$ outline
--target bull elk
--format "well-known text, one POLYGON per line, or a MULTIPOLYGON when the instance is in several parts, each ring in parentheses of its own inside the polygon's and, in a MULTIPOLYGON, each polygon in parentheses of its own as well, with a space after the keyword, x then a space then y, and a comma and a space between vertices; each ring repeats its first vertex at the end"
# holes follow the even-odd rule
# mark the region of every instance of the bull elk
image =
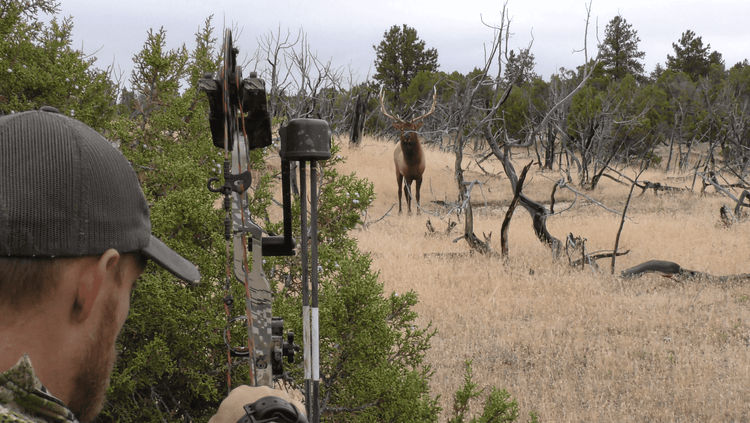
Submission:
POLYGON ((434 112, 436 104, 436 88, 434 91, 432 108, 425 114, 409 121, 388 114, 384 102, 384 94, 381 87, 380 96, 381 111, 385 116, 394 121, 393 126, 400 134, 400 140, 394 152, 394 161, 398 186, 399 214, 402 214, 402 181, 408 188, 406 200, 409 215, 411 212, 411 198, 414 191, 417 207, 417 214, 419 214, 420 192, 425 166, 425 158, 421 143, 417 132, 423 125, 422 119, 426 118, 434 112), (416 180, 415 191, 411 190, 411 183, 416 180))

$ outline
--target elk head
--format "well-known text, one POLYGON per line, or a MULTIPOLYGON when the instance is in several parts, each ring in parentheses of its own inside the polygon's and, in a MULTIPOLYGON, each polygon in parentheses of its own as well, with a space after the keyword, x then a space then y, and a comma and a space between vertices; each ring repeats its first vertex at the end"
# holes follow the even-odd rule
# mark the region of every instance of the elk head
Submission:
POLYGON ((422 182, 422 176, 426 166, 424 154, 417 131, 423 126, 422 120, 434 112, 436 105, 436 87, 434 91, 432 108, 425 114, 409 121, 394 116, 388 113, 384 104, 384 94, 381 87, 380 98, 381 110, 384 115, 394 121, 392 126, 400 132, 400 141, 394 152, 394 161, 398 186, 399 212, 402 213, 402 183, 407 187, 407 195, 406 199, 408 211, 411 215, 411 202, 412 194, 411 187, 412 181, 416 181, 414 198, 417 204, 417 213, 419 214, 420 191, 422 182))

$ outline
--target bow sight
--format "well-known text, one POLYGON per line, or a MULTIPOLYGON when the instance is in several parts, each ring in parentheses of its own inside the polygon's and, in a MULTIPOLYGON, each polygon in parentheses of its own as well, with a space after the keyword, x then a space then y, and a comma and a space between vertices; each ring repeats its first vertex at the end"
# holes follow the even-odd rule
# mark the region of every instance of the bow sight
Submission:
MULTIPOLYGON (((262 269, 262 256, 290 256, 295 254, 295 241, 292 237, 291 192, 291 161, 299 161, 302 234, 303 345, 305 370, 305 401, 310 421, 318 422, 318 350, 317 227, 317 170, 316 161, 331 158, 331 132, 326 121, 311 119, 295 119, 279 129, 282 184, 282 199, 284 227, 282 236, 263 236, 261 228, 253 222, 249 215, 247 190, 252 182, 249 166, 249 150, 271 146, 272 142, 271 120, 267 108, 265 82, 253 71, 248 78, 242 79, 242 70, 236 61, 238 49, 233 47, 231 30, 226 30, 223 49, 223 61, 216 79, 213 74, 207 74, 199 82, 199 88, 207 93, 210 108, 209 121, 213 143, 224 151, 223 185, 218 185, 220 178, 209 178, 207 189, 224 194, 225 224, 225 238, 227 242, 227 265, 224 302, 228 321, 225 336, 230 364, 232 356, 249 357, 251 385, 273 387, 273 381, 283 377, 283 356, 292 363, 299 346, 294 344, 294 334, 290 333, 286 341, 283 340, 283 320, 272 316, 271 306, 272 298, 270 285, 262 269), (245 285, 246 315, 230 318, 229 313, 233 300, 229 293, 231 272, 229 263, 233 263, 235 278, 245 285), (230 343, 228 328, 231 323, 244 320, 247 324, 248 347, 233 348, 230 343), (306 162, 310 162, 310 232, 307 227, 306 162), (312 250, 311 277, 308 273, 308 241, 312 250), (252 238, 248 246, 245 236, 249 232, 252 238), (252 270, 249 265, 248 253, 252 253, 252 270), (309 297, 310 287, 312 292, 312 303, 309 297)), ((230 365, 227 374, 227 381, 231 390, 230 365)))

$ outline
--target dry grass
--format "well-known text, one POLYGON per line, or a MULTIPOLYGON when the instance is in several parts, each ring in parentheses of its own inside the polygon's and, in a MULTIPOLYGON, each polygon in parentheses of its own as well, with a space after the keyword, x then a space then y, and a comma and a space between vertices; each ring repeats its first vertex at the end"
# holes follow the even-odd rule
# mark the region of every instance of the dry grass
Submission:
MULTIPOLYGON (((456 200, 452 155, 429 149, 422 195, 423 208, 444 217, 397 214, 397 206, 381 221, 353 232, 362 250, 370 252, 386 292, 416 290, 421 298, 417 308, 422 326, 430 322, 439 330, 426 359, 435 369, 431 390, 441 396, 442 422, 450 416, 453 394, 461 385, 465 359, 473 360, 476 381, 484 388, 493 385, 506 389, 519 403, 523 417, 535 410, 547 422, 714 421, 747 421, 750 416, 750 288, 744 286, 725 287, 705 282, 681 283, 651 275, 636 280, 622 280, 610 274, 610 259, 600 261, 602 272, 573 270, 565 263, 553 263, 550 252, 535 238, 528 213, 519 206, 509 231, 510 259, 506 265, 497 260, 471 254, 465 241, 452 242, 462 231, 462 224, 450 235, 427 237, 425 223, 428 217, 439 231, 447 227, 446 208, 435 202, 456 200)), ((718 210, 725 198, 684 194, 654 196, 651 191, 641 197, 634 196, 619 246, 631 252, 617 260, 616 273, 650 259, 672 260, 687 268, 720 275, 750 272, 748 261, 748 223, 728 230, 719 225, 718 210)), ((369 212, 369 221, 379 218, 397 201, 392 156, 394 144, 365 138, 362 147, 350 150, 343 140, 342 154, 349 158, 340 170, 355 173, 373 182, 378 197, 369 212)), ((579 198, 571 210, 548 219, 548 230, 562 240, 569 232, 586 238, 589 251, 612 249, 620 217, 579 198)), ((492 232, 497 240, 510 197, 509 184, 496 159, 482 164, 488 175, 472 163, 465 177, 483 182, 482 191, 475 187, 475 233, 492 232)), ((605 179, 597 190, 587 194, 616 210, 623 209, 629 188, 605 179)), ((557 173, 542 173, 534 166, 524 191, 534 200, 547 202, 557 173)), ((531 159, 523 149, 513 157, 518 170, 531 159)), ((557 201, 571 201, 575 197, 569 190, 558 191, 557 201)), ((665 174, 651 173, 641 179, 666 182, 665 174)), ((669 184, 691 186, 691 180, 669 184)))

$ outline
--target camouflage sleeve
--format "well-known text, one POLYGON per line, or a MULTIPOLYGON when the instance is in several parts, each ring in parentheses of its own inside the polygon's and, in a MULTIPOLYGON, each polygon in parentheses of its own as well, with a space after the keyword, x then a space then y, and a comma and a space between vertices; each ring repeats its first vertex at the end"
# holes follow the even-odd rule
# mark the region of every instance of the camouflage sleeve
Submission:
POLYGON ((54 422, 59 423, 66 423, 77 422, 74 416, 63 404, 60 400, 48 393, 36 376, 28 356, 24 355, 14 367, 0 374, 0 423, 23 422, 46 423, 54 422))
POLYGON ((5 404, 0 404, 0 423, 27 423, 38 422, 38 420, 34 420, 31 418, 19 412, 14 411, 9 408, 6 408, 5 404))

